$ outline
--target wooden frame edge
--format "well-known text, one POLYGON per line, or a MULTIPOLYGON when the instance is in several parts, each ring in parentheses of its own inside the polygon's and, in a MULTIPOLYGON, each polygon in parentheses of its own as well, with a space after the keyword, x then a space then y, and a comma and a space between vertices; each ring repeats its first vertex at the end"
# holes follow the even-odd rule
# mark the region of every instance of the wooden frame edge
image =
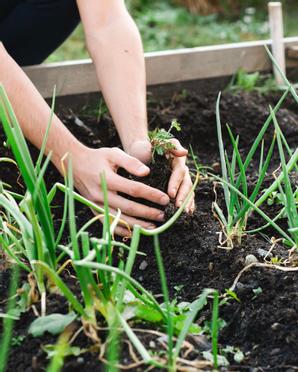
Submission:
MULTIPOLYGON (((233 75, 240 68, 244 68, 247 72, 258 71, 268 71, 271 67, 270 61, 265 50, 264 45, 271 45, 271 40, 262 40, 260 41, 247 42, 232 44, 228 44, 155 52, 145 54, 147 79, 147 85, 151 86, 156 85, 211 78, 233 75)), ((52 95, 54 85, 56 85, 57 96, 61 96, 95 92, 100 90, 97 81, 94 67, 90 59, 57 63, 47 64, 36 66, 30 66, 23 69, 44 97, 47 98, 52 95)), ((284 43, 286 49, 298 46, 298 37, 284 38, 284 43)), ((287 59, 287 67, 298 67, 298 61, 293 59, 287 59)))

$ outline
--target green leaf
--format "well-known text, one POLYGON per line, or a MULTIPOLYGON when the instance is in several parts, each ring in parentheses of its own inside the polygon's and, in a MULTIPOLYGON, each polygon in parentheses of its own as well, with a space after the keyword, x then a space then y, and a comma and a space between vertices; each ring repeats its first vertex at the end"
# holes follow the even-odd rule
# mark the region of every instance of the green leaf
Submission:
POLYGON ((136 309, 135 316, 140 319, 154 323, 157 323, 162 321, 162 316, 160 312, 156 310, 151 307, 144 304, 139 304, 136 309))
POLYGON ((158 147, 156 147, 156 153, 161 156, 164 155, 164 148, 160 146, 158 147))
POLYGON ((232 298, 238 302, 241 302, 236 293, 233 291, 229 289, 226 289, 226 293, 232 298))
POLYGON ((40 317, 33 321, 30 326, 28 332, 35 337, 42 336, 46 331, 54 335, 59 334, 71 323, 75 320, 77 316, 75 313, 71 312, 72 313, 64 314, 54 313, 46 316, 40 317))
MULTIPOLYGON (((178 317, 174 318, 174 326, 176 331, 180 331, 178 333, 184 328, 187 317, 185 313, 184 315, 176 316, 178 317)), ((199 334, 202 330, 202 329, 198 324, 194 323, 192 323, 189 328, 188 331, 189 333, 194 334, 199 334)))
POLYGON ((176 129, 177 131, 181 131, 181 126, 179 122, 178 123, 177 119, 174 119, 171 124, 171 127, 176 129))
MULTIPOLYGON (((87 349, 81 349, 80 347, 76 346, 74 346, 66 345, 65 349, 63 351, 63 355, 64 357, 73 356, 78 356, 87 351, 85 350, 87 349)), ((50 359, 57 355, 57 349, 56 345, 53 345, 49 344, 42 347, 42 349, 46 352, 47 356, 47 359, 50 359)))

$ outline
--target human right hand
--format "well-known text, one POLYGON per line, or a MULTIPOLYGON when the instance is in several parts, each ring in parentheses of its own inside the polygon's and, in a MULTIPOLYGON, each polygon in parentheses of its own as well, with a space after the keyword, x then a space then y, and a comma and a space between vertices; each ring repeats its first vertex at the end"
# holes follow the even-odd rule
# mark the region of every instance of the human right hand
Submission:
MULTIPOLYGON (((92 149, 84 146, 79 152, 73 155, 73 166, 74 182, 77 190, 85 197, 103 208, 104 198, 99 176, 104 172, 108 190, 108 201, 111 213, 116 215, 118 207, 122 212, 121 219, 126 221, 131 228, 136 224, 147 229, 151 229, 155 228, 154 221, 162 222, 164 219, 164 213, 159 209, 150 207, 134 201, 129 200, 124 197, 119 195, 118 192, 129 195, 135 198, 145 199, 154 203, 164 206, 169 203, 169 196, 161 191, 146 185, 140 182, 130 180, 117 174, 118 167, 123 168, 128 172, 138 177, 143 177, 148 175, 150 170, 147 166, 137 159, 127 154, 118 148, 108 148, 92 149)), ((130 231, 123 224, 116 227, 115 234, 122 236, 130 236, 130 231)))

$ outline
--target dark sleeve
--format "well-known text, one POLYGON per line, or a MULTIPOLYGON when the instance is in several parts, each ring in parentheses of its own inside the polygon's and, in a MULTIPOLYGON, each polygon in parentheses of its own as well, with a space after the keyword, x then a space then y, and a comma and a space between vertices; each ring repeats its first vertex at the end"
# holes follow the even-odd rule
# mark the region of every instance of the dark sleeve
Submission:
POLYGON ((79 14, 75 0, 0 0, 0 39, 8 52, 20 66, 38 64, 45 60, 56 48, 60 46, 76 27, 80 20, 79 14))

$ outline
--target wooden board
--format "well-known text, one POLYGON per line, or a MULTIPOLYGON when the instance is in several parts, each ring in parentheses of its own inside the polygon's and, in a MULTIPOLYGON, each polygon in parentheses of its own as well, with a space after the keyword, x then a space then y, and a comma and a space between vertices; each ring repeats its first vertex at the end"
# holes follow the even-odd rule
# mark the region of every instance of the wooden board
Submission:
MULTIPOLYGON (((270 71, 271 65, 263 45, 271 45, 271 40, 259 41, 184 49, 168 51, 148 53, 145 54, 146 63, 147 83, 149 86, 194 80, 227 76, 233 75, 239 68, 244 68, 247 72, 258 71, 270 71)), ((46 98, 52 95, 54 84, 56 87, 58 96, 95 92, 99 90, 94 67, 91 60, 81 60, 76 61, 57 63, 26 67, 25 71, 41 93, 46 98)), ((284 38, 285 48, 298 47, 298 37, 284 38)), ((298 61, 293 59, 287 59, 287 67, 298 67, 298 61)))

